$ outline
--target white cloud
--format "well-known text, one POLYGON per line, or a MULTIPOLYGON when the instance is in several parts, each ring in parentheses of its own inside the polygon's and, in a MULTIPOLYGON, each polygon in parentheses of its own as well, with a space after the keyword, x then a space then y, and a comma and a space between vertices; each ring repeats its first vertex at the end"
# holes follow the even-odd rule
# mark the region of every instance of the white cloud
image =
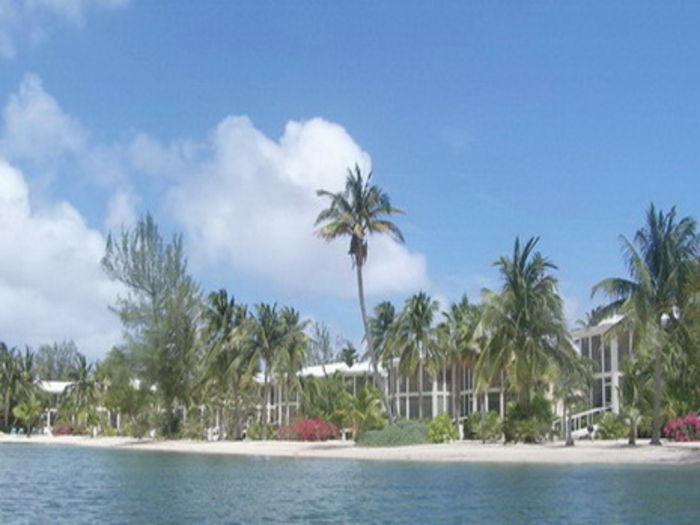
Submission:
POLYGON ((128 4, 130 0, 1 0, 0 5, 0 58, 10 59, 16 57, 18 44, 22 43, 26 38, 32 45, 47 39, 49 33, 56 22, 65 22, 76 27, 82 27, 89 13, 94 11, 121 8, 128 4))
POLYGON ((109 200, 107 217, 105 221, 105 228, 111 231, 118 232, 124 227, 130 227, 136 224, 138 217, 137 210, 137 206, 139 198, 129 189, 122 189, 115 192, 109 200))
POLYGON ((101 356, 120 340, 120 322, 108 309, 108 305, 113 304, 119 287, 105 276, 100 267, 100 261, 104 252, 105 240, 100 233, 87 227, 79 212, 68 203, 62 202, 49 209, 31 209, 28 187, 22 175, 0 158, 0 251, 3 255, 0 259, 0 338, 11 344, 28 344, 33 345, 73 338, 82 352, 91 357, 101 356))
MULTIPOLYGON (((347 252, 347 239, 328 244, 313 236, 313 225, 317 214, 327 203, 314 194, 321 187, 335 192, 343 187, 348 167, 358 163, 366 173, 371 167, 371 159, 341 126, 319 119, 288 123, 280 140, 275 142, 255 128, 247 117, 229 117, 220 123, 211 137, 211 158, 201 163, 189 178, 172 189, 169 201, 171 212, 184 227, 189 247, 199 265, 224 264, 271 282, 287 290, 350 297, 355 295, 354 275, 347 252)), ((428 285, 425 258, 383 236, 371 238, 366 278, 367 295, 411 292, 428 285)))

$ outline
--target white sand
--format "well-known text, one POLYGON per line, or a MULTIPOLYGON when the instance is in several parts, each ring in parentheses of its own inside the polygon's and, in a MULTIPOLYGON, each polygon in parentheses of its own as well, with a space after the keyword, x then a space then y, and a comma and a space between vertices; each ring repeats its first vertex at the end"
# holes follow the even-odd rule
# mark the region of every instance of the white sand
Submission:
POLYGON ((629 447, 625 441, 580 441, 573 447, 564 447, 562 442, 537 445, 524 445, 482 444, 478 442, 462 442, 440 445, 423 445, 389 448, 370 448, 356 447, 352 441, 333 441, 320 443, 283 441, 208 442, 181 440, 140 440, 122 437, 98 437, 66 436, 54 437, 39 435, 28 438, 21 436, 0 435, 0 443, 22 443, 87 446, 145 451, 167 451, 174 452, 302 458, 461 463, 595 464, 700 464, 700 443, 666 443, 660 447, 651 447, 645 439, 636 447, 629 447))

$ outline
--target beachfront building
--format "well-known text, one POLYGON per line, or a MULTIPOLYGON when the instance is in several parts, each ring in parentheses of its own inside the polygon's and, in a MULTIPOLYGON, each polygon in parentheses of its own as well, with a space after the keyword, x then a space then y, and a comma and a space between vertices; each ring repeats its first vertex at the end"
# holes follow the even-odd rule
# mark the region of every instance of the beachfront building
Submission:
POLYGON ((445 367, 432 376, 421 362, 416 373, 409 377, 401 374, 397 363, 388 370, 388 395, 397 416, 404 419, 428 419, 446 413, 454 418, 463 419, 472 413, 494 411, 503 416, 505 412, 505 390, 500 383, 493 385, 484 392, 477 392, 472 368, 464 366, 460 367, 445 367))
POLYGON ((594 326, 572 331, 572 337, 581 355, 585 358, 591 359, 594 363, 594 371, 592 387, 590 391, 590 403, 592 408, 619 413, 622 407, 620 391, 623 378, 622 365, 625 359, 633 353, 633 334, 626 330, 620 330, 618 325, 622 320, 622 316, 617 316, 605 320, 594 326))

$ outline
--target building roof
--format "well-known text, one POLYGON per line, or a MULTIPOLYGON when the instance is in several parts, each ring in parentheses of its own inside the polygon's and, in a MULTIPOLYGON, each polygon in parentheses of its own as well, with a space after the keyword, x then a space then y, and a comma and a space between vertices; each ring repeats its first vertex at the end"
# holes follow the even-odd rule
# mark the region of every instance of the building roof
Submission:
POLYGON ((66 381, 39 381, 38 384, 41 389, 50 394, 63 394, 68 386, 72 385, 72 382, 66 381))
POLYGON ((604 319, 597 324, 591 327, 586 327, 571 331, 572 338, 576 338, 593 335, 599 335, 616 325, 624 319, 623 315, 617 314, 604 319))

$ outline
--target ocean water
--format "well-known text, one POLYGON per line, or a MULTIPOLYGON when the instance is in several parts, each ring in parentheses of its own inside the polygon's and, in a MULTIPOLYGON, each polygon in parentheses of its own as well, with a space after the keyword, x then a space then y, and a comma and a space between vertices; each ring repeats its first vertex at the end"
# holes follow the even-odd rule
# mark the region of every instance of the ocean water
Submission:
POLYGON ((52 446, 4 444, 0 446, 0 523, 416 523, 525 524, 571 523, 700 524, 700 466, 533 466, 416 464, 391 462, 234 457, 52 446))

